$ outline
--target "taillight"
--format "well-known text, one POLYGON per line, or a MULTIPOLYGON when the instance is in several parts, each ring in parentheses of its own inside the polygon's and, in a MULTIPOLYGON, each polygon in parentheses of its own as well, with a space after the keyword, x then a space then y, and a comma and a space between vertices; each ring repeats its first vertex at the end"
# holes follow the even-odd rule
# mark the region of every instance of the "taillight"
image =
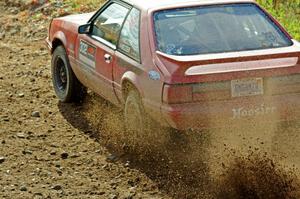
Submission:
POLYGON ((300 91, 300 74, 290 74, 292 75, 278 76, 266 78, 265 82, 266 95, 277 95, 289 93, 299 93, 300 91))
POLYGON ((164 85, 163 96, 163 102, 166 103, 170 104, 181 103, 185 103, 190 102, 193 100, 192 91, 192 85, 187 84, 185 85, 170 85, 166 84, 164 85))
POLYGON ((164 103, 173 104, 177 103, 202 102, 207 102, 217 100, 221 100, 230 99, 231 97, 231 86, 230 81, 223 81, 221 82, 198 83, 193 84, 171 85, 166 84, 164 87, 163 96, 163 101, 164 103))

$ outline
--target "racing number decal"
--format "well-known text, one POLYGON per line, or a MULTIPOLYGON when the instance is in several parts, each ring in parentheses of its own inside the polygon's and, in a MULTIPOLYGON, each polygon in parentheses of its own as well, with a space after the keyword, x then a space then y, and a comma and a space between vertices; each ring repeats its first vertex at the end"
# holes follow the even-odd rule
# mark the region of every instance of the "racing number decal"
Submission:
POLYGON ((79 55, 79 60, 90 67, 95 68, 96 66, 95 60, 96 52, 96 47, 92 46, 94 45, 89 44, 86 42, 82 40, 80 40, 79 55))

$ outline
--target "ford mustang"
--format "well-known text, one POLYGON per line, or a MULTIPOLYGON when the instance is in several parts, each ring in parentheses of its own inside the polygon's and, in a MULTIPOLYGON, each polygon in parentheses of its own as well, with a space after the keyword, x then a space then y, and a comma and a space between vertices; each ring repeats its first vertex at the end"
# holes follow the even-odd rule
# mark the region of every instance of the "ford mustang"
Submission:
POLYGON ((180 130, 208 128, 219 121, 229 124, 251 119, 264 120, 268 117, 280 120, 290 119, 300 111, 296 108, 300 101, 300 44, 268 13, 253 0, 166 0, 162 1, 144 0, 108 0, 97 12, 74 15, 53 19, 50 25, 49 35, 46 41, 52 55, 52 78, 55 91, 60 101, 67 103, 81 100, 87 87, 112 103, 123 108, 126 127, 132 131, 144 131, 151 123, 180 130))

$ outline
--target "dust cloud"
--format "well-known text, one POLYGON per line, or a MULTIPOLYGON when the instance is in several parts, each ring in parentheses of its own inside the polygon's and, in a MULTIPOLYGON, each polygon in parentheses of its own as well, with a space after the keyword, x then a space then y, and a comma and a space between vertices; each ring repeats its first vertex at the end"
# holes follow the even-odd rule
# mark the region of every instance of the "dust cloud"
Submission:
POLYGON ((230 126, 208 130, 180 132, 173 130, 158 129, 150 136, 139 136, 127 134, 124 130, 122 111, 104 100, 90 93, 82 107, 82 114, 97 134, 97 139, 125 163, 130 162, 130 167, 141 171, 156 182, 161 190, 166 192, 174 198, 215 198, 224 199, 231 198, 256 199, 300 198, 299 170, 300 164, 300 145, 299 124, 295 122, 286 122, 272 123, 276 118, 270 119, 266 122, 248 121, 235 126, 230 126), (128 150, 128 145, 138 146, 128 150))

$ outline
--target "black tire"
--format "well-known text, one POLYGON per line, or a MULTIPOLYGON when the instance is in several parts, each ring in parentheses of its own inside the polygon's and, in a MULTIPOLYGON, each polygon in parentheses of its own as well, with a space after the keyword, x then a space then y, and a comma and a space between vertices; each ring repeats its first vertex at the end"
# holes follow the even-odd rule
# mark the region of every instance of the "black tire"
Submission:
POLYGON ((54 51, 52 58, 51 66, 52 78, 53 86, 56 94, 60 101, 65 103, 78 102, 82 101, 86 93, 86 89, 79 81, 72 70, 72 69, 69 62, 67 54, 63 46, 58 46, 54 51))

